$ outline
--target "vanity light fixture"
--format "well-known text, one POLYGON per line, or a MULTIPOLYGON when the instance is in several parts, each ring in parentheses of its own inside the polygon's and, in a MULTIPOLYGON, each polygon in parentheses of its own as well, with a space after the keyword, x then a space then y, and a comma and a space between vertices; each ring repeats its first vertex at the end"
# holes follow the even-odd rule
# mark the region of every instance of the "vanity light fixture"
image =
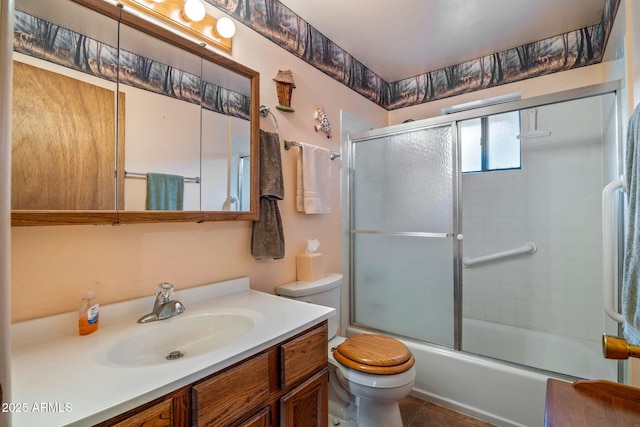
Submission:
POLYGON ((187 21, 194 22, 201 22, 206 15, 206 10, 204 5, 201 0, 185 0, 184 5, 181 10, 181 17, 187 21))
POLYGON ((232 49, 232 38, 233 33, 225 30, 230 27, 235 31, 235 26, 232 20, 226 17, 219 20, 208 15, 202 0, 117 0, 123 5, 138 13, 160 21, 187 35, 192 37, 205 44, 230 53, 232 49), (218 23, 225 20, 229 22, 220 24, 221 29, 218 28, 218 23))
POLYGON ((236 29, 235 24, 230 18, 226 17, 221 17, 217 22, 215 29, 218 34, 223 38, 232 38, 235 33, 236 29))

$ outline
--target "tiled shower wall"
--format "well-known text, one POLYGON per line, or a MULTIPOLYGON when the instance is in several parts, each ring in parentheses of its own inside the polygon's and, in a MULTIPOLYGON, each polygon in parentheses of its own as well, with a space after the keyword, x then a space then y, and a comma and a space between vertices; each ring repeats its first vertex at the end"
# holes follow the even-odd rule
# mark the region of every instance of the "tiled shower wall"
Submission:
POLYGON ((608 126, 614 118, 612 101, 602 102, 599 96, 587 99, 538 108, 538 129, 551 130, 551 137, 522 140, 522 168, 518 170, 465 174, 462 181, 463 233, 463 257, 471 258, 519 247, 530 241, 537 245, 537 252, 463 268, 463 307, 464 317, 600 341, 603 330, 602 284, 601 192, 607 178, 602 175, 615 161, 615 126, 608 126))

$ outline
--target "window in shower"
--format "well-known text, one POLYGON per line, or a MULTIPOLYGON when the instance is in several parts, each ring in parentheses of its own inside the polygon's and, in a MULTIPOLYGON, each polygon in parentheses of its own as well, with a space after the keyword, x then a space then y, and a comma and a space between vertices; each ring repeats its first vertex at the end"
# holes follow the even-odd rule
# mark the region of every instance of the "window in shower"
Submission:
POLYGON ((466 120, 459 122, 459 128, 462 152, 461 160, 462 164, 462 172, 478 172, 511 169, 519 169, 521 165, 520 142, 517 136, 520 132, 520 122, 519 111, 466 120))

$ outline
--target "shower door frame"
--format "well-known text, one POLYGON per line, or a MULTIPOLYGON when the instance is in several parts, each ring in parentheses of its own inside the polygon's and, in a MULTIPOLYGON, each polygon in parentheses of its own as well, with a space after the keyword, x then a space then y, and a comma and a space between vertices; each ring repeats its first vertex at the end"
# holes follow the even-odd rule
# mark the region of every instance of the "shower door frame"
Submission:
MULTIPOLYGON (((452 129, 453 181, 452 191, 454 248, 453 252, 454 334, 452 347, 430 342, 426 343, 462 351, 462 320, 463 316, 462 303, 462 246, 463 242, 462 201, 460 197, 462 178, 460 155, 460 143, 457 124, 461 121, 475 118, 537 107, 612 93, 615 94, 617 142, 617 155, 618 171, 622 170, 623 165, 622 128, 622 86, 620 81, 612 81, 525 99, 492 105, 449 114, 351 134, 344 135, 342 143, 343 162, 349 167, 343 168, 343 201, 346 205, 343 216, 343 235, 346 241, 342 249, 347 251, 343 270, 346 274, 345 281, 349 284, 348 295, 349 309, 347 326, 352 325, 365 329, 372 330, 390 335, 395 335, 383 330, 377 330, 366 325, 358 324, 353 317, 355 301, 353 280, 354 272, 353 259, 354 255, 353 222, 353 196, 351 188, 353 176, 354 143, 433 127, 450 125, 452 129)), ((618 286, 618 295, 620 295, 621 275, 619 275, 618 286)), ((618 334, 622 333, 622 326, 618 325, 618 334)), ((414 339, 415 338, 398 335, 403 338, 414 339)), ((619 368, 619 378, 623 374, 619 368)))

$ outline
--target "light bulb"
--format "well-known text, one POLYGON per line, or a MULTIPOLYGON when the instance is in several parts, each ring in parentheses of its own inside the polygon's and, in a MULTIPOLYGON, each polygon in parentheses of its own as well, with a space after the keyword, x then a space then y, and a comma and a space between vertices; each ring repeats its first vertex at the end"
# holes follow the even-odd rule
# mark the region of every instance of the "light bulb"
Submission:
POLYGON ((234 22, 230 18, 226 17, 222 17, 217 21, 216 26, 216 30, 219 35, 224 38, 232 38, 235 33, 236 28, 234 22))
POLYGON ((182 10, 182 17, 189 21, 196 22, 201 21, 205 16, 206 12, 204 4, 199 0, 185 0, 184 6, 182 10))

